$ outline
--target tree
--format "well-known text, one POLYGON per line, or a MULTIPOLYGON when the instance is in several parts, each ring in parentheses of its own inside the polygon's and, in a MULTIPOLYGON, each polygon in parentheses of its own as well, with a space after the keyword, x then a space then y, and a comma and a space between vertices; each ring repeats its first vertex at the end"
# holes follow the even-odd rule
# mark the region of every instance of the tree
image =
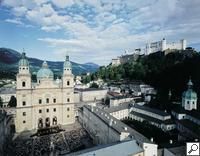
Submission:
POLYGON ((8 104, 8 106, 12 107, 16 107, 17 105, 17 101, 15 97, 13 96, 12 95, 8 104))
POLYGON ((0 98, 0 107, 3 107, 3 101, 1 97, 0 98))
POLYGON ((98 84, 96 83, 92 83, 90 87, 91 88, 99 88, 98 84))

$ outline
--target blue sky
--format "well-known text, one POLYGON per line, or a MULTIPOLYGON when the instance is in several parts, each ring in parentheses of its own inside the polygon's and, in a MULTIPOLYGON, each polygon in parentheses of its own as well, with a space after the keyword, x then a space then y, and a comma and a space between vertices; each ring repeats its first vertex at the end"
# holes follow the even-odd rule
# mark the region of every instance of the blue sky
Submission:
POLYGON ((14 49, 21 52, 23 47, 29 57, 35 57, 46 60, 63 60, 67 52, 70 56, 71 60, 80 63, 93 62, 102 65, 110 63, 111 59, 123 54, 125 50, 130 52, 137 48, 143 48, 147 42, 161 40, 164 36, 170 43, 185 38, 188 46, 192 46, 198 50, 200 49, 200 0, 141 0, 0 0, 0 47, 5 47, 14 49))

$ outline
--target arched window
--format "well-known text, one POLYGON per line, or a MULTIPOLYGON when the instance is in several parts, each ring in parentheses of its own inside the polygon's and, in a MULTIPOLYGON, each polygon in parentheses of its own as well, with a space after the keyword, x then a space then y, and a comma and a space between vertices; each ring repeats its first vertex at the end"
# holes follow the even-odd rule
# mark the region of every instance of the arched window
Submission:
POLYGON ((46 122, 45 123, 46 127, 50 127, 50 119, 48 118, 46 118, 46 122))
POLYGON ((26 86, 26 82, 24 80, 22 83, 22 87, 25 87, 26 86))
POLYGON ((38 121, 38 128, 42 128, 43 126, 43 121, 41 117, 38 121))
POLYGON ((67 85, 69 86, 70 85, 70 81, 67 81, 67 85))
POLYGON ((54 117, 53 120, 53 125, 57 125, 57 117, 54 117))

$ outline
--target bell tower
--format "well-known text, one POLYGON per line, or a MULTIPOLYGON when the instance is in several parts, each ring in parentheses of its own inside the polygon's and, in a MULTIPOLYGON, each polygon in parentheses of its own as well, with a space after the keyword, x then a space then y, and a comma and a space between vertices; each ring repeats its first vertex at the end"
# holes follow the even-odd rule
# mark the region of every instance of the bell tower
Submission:
POLYGON ((31 89, 31 79, 30 68, 28 60, 26 57, 26 54, 23 52, 20 60, 18 66, 17 82, 17 89, 31 89))
POLYGON ((182 107, 186 110, 190 110, 195 109, 196 111, 197 107, 197 94, 194 90, 193 92, 192 86, 193 88, 193 84, 190 78, 188 84, 187 82, 188 87, 187 91, 183 92, 182 99, 182 107))
POLYGON ((72 66, 70 60, 69 62, 69 57, 67 54, 65 61, 64 60, 63 71, 63 88, 66 88, 73 87, 74 83, 72 71, 72 66))

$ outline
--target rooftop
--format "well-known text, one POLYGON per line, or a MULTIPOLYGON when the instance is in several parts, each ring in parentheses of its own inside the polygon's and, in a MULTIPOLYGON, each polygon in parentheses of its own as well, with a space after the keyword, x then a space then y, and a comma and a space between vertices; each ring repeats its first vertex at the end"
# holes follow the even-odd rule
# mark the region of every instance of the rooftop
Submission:
POLYGON ((128 133, 132 136, 133 136, 133 138, 140 142, 150 142, 149 139, 148 139, 144 136, 135 130, 130 127, 119 120, 118 120, 112 116, 108 113, 103 110, 96 107, 93 107, 86 105, 88 106, 84 106, 84 108, 86 108, 95 115, 102 120, 105 124, 110 125, 111 120, 113 121, 112 124, 111 128, 113 129, 120 134, 123 132, 128 133), (93 112, 92 109, 92 107, 93 108, 93 112))
POLYGON ((140 117, 148 121, 150 121, 160 124, 175 124, 175 122, 174 121, 170 119, 166 120, 162 121, 164 120, 160 120, 156 118, 151 117, 147 115, 142 114, 137 112, 133 112, 133 111, 130 113, 136 116, 140 117))
POLYGON ((82 156, 87 156, 91 155, 100 156, 112 156, 110 155, 120 156, 131 155, 143 152, 143 149, 139 146, 138 145, 135 140, 130 140, 132 141, 129 141, 118 143, 106 145, 102 145, 82 151, 70 154, 68 155, 73 156, 77 155, 82 156))
POLYGON ((85 92, 92 91, 101 91, 106 90, 108 89, 98 88, 87 88, 85 89, 75 89, 75 91, 85 92))
POLYGON ((184 120, 179 120, 178 122, 185 127, 190 130, 195 134, 198 136, 200 136, 200 126, 191 121, 187 119, 182 119, 184 120))
POLYGON ((169 116, 169 114, 163 111, 156 109, 145 106, 141 106, 136 104, 133 106, 138 109, 144 110, 149 112, 163 116, 169 116))
POLYGON ((111 108, 106 108, 105 111, 109 113, 115 112, 126 109, 129 109, 131 104, 132 103, 128 102, 126 103, 120 104, 119 106, 109 107, 111 108))

